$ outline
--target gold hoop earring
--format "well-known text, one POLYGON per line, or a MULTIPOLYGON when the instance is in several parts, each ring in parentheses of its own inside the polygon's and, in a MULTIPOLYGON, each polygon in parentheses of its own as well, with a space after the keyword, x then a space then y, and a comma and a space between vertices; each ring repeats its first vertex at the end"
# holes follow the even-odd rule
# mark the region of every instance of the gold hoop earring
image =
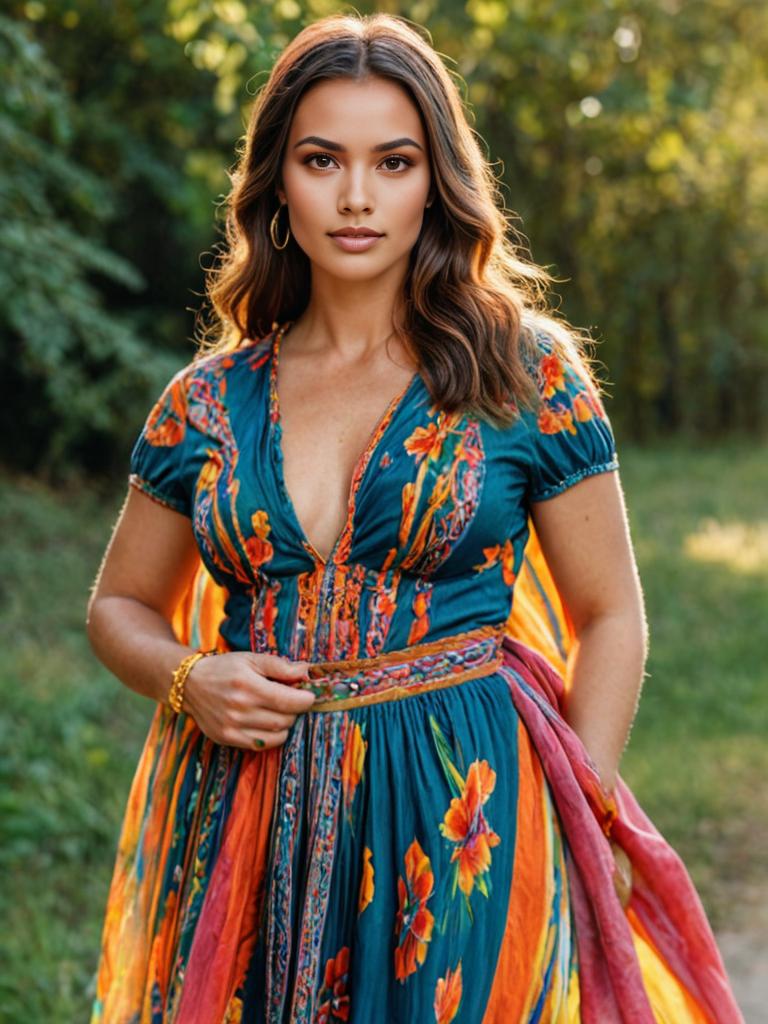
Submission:
POLYGON ((283 243, 279 244, 276 237, 277 227, 277 221, 281 210, 285 204, 280 204, 272 218, 270 224, 270 234, 273 246, 278 250, 283 250, 287 245, 291 237, 290 226, 287 227, 287 233, 283 243))

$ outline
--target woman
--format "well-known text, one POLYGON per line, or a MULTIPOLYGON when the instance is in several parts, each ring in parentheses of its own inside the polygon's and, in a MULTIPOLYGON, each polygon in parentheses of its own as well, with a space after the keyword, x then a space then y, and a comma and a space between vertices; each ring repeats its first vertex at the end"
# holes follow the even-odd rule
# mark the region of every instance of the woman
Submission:
POLYGON ((208 289, 221 323, 220 336, 170 382, 150 413, 132 456, 131 487, 90 602, 88 632, 97 655, 126 685, 159 702, 129 799, 107 911, 92 1022, 291 1022, 739 1021, 704 913, 682 865, 633 802, 616 772, 637 703, 646 650, 645 614, 622 501, 612 431, 577 334, 545 311, 546 273, 517 255, 506 235, 493 177, 468 126, 455 87, 433 50, 400 19, 378 16, 326 18, 305 29, 283 52, 256 104, 230 198, 227 252, 208 289))

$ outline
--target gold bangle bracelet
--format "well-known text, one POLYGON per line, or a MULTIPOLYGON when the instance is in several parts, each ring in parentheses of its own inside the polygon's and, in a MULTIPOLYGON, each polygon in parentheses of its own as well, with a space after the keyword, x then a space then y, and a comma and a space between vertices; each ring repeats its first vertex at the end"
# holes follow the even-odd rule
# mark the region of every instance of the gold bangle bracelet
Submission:
POLYGON ((185 657, 174 671, 172 677, 172 684, 168 695, 167 702, 174 712, 181 713, 183 701, 185 683, 192 668, 197 661, 205 657, 219 653, 217 649, 205 651, 197 651, 185 657))

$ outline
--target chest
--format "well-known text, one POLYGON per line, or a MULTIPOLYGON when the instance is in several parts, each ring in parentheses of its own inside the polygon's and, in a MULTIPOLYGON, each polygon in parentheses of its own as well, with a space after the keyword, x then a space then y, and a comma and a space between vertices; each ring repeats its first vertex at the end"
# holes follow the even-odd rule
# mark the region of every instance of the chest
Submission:
POLYGON ((423 577, 473 573, 496 564, 508 541, 522 538, 527 520, 528 455, 522 428, 501 432, 471 416, 437 410, 420 375, 398 380, 399 392, 372 379, 352 389, 333 388, 320 380, 315 390, 276 393, 264 362, 232 368, 224 383, 200 379, 201 401, 193 404, 193 420, 200 408, 199 439, 186 466, 194 496, 194 528, 209 565, 247 585, 257 575, 280 579, 324 567, 330 562, 375 575, 397 571, 423 577))
POLYGON ((283 482, 296 515, 310 544, 326 560, 345 525, 357 470, 376 446, 381 429, 413 380, 412 372, 388 369, 384 371, 339 375, 309 375, 306 370, 283 375, 276 400, 283 482))

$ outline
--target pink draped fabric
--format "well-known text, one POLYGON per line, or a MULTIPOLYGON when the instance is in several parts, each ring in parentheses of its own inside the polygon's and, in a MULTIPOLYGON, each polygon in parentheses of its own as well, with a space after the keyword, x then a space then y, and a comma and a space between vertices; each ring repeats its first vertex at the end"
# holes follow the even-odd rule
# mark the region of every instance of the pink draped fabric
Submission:
POLYGON ((583 744, 562 717, 565 682, 541 654, 508 636, 504 641, 505 661, 512 697, 542 762, 570 849, 568 868, 576 915, 582 1024, 654 1024, 655 1018, 649 1002, 628 918, 613 885, 614 860, 608 835, 626 853, 632 866, 633 881, 630 905, 666 963, 715 1024, 745 1024, 731 991, 725 969, 698 894, 681 860, 639 806, 626 783, 619 776, 613 797, 606 794, 583 744))

